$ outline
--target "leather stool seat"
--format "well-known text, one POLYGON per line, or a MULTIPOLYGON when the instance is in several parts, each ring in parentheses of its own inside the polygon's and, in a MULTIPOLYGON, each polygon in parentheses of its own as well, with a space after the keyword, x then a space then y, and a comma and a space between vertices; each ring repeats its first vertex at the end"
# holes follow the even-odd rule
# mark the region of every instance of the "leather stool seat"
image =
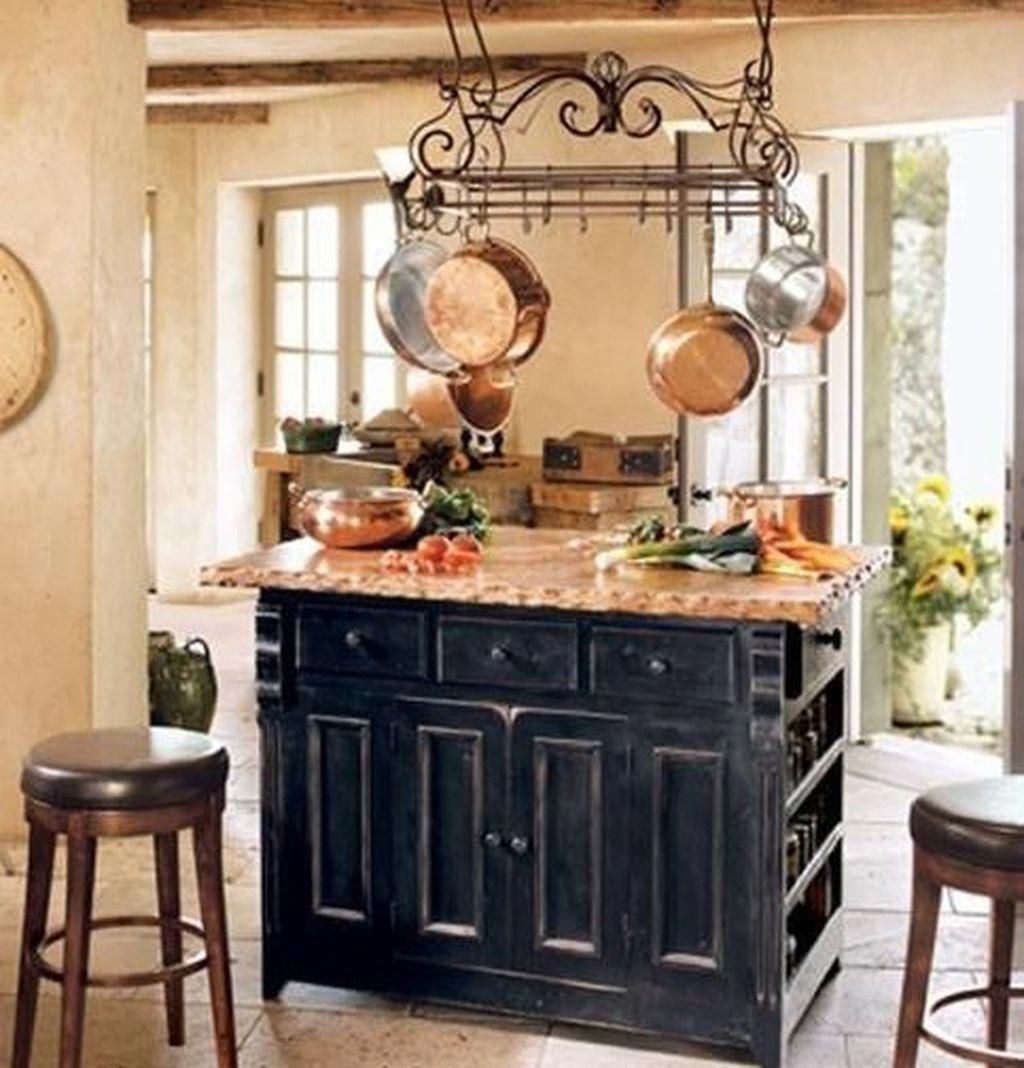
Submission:
POLYGON ((52 737, 34 747, 24 759, 21 786, 23 793, 35 801, 61 809, 141 810, 185 804, 216 793, 224 787, 229 763, 226 748, 201 734, 174 728, 159 727, 153 728, 116 728, 68 733, 52 737))
POLYGON ((917 799, 912 806, 910 824, 912 837, 917 845, 931 853, 971 866, 1024 873, 1024 774, 944 786, 930 791, 917 799))

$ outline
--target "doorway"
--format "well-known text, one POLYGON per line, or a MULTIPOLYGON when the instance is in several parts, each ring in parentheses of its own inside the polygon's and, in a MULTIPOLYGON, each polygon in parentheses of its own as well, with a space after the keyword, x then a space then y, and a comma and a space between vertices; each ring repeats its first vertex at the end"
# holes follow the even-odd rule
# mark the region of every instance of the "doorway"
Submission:
POLYGON ((864 656, 877 665, 884 655, 891 672, 886 684, 874 683, 861 725, 865 734, 894 730, 898 735, 993 753, 1001 752, 1004 716, 1006 602, 1003 595, 1002 504, 1005 480, 1012 318, 1008 313, 1007 265, 1010 261, 1011 208, 1007 130, 1001 122, 875 141, 863 147, 870 194, 863 204, 865 269, 863 419, 875 451, 864 471, 862 494, 869 512, 887 506, 883 535, 893 544, 894 565, 888 591, 876 594, 865 622, 864 656))

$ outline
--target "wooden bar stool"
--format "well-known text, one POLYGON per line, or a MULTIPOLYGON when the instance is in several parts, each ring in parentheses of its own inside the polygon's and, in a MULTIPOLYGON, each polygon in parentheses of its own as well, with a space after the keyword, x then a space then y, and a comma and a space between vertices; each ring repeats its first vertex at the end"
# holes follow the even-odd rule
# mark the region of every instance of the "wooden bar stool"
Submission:
POLYGON ((1024 900, 1024 775, 952 785, 931 791, 918 798, 911 809, 910 827, 914 845, 914 877, 911 922, 894 1068, 914 1068, 921 1038, 956 1057, 992 1066, 1024 1065, 1024 1053, 1007 1053, 1008 1007, 1010 998, 1024 996, 1024 988, 1010 987, 1016 901, 1024 900), (992 899, 988 986, 956 991, 934 1001, 925 1013, 942 887, 947 886, 992 899), (951 1037, 934 1023, 935 1014, 952 1004, 977 999, 988 1000, 988 1048, 951 1037))
POLYGON ((169 1044, 184 1045, 183 978, 206 967, 209 976, 218 1066, 236 1066, 235 1033, 221 860, 221 826, 228 761, 226 750, 203 735, 171 728, 98 730, 54 736, 34 748, 24 761, 21 784, 30 831, 28 873, 23 927, 12 1068, 29 1068, 40 976, 62 985, 60 1068, 77 1068, 81 1063, 86 988, 163 984, 169 1044), (97 838, 152 835, 155 845, 158 916, 113 916, 94 920, 91 915, 97 838), (141 926, 159 927, 164 967, 140 973, 88 975, 90 933, 95 929, 141 926), (203 926, 180 917, 178 831, 192 829, 203 926), (67 837, 67 887, 65 927, 46 934, 56 839, 60 833, 67 837), (60 940, 65 943, 62 969, 45 960, 44 951, 60 940), (204 939, 205 949, 183 956, 182 935, 186 932, 204 939))

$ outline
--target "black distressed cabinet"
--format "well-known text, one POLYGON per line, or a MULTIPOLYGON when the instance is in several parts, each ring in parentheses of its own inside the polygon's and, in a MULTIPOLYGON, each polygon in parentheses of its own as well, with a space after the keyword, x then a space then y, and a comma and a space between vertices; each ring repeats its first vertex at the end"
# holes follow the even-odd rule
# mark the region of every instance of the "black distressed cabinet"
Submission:
POLYGON ((843 619, 813 633, 785 624, 758 625, 508 609, 265 590, 258 609, 257 660, 263 763, 264 990, 272 998, 290 978, 571 1020, 604 1023, 748 1048, 766 1066, 784 1063, 786 1036, 838 957, 839 879, 815 927, 804 890, 821 906, 816 886, 841 856, 841 790, 823 793, 841 771, 843 619), (830 692, 837 735, 798 783, 788 782, 787 725, 830 692), (799 874, 787 868, 788 821, 822 800, 833 806, 831 833, 799 874), (795 963, 789 915, 799 920, 801 961, 795 963))

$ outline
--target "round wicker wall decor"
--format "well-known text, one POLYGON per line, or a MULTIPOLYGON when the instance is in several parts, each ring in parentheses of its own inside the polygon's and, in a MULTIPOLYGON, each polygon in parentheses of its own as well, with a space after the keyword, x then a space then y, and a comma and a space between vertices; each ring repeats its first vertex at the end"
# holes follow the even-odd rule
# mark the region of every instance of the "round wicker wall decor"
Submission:
POLYGON ((25 266, 6 247, 0 246, 0 430, 28 411, 41 394, 49 374, 51 358, 45 308, 41 293, 25 266))

